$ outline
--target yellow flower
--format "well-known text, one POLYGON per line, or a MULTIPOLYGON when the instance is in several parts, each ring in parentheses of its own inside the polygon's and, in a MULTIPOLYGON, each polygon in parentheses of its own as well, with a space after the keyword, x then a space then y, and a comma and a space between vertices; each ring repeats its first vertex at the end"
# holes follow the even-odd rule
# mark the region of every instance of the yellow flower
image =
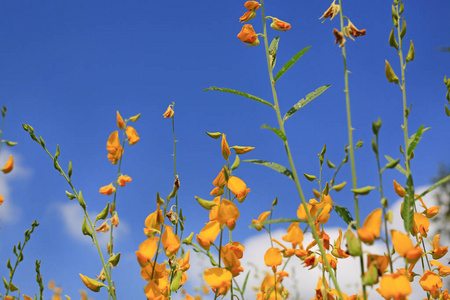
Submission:
POLYGON ((5 165, 2 169, 1 171, 5 174, 6 174, 12 171, 14 166, 14 160, 12 155, 10 155, 8 160, 5 165))
POLYGON ((105 195, 109 195, 113 194, 116 190, 112 183, 106 186, 101 187, 99 190, 100 193, 105 195))
POLYGON ((133 127, 129 126, 126 129, 126 134, 128 139, 129 145, 133 145, 137 143, 140 139, 136 131, 133 127))
POLYGON ((222 199, 222 200, 219 207, 217 215, 217 220, 218 220, 220 224, 225 224, 230 230, 234 230, 235 224, 240 215, 239 211, 236 205, 232 202, 226 199, 222 199))
POLYGON ((382 212, 381 208, 378 208, 371 212, 367 217, 363 224, 362 228, 358 229, 357 232, 358 236, 360 240, 368 244, 373 244, 374 240, 378 238, 380 234, 381 229, 382 217, 382 212))
POLYGON ((173 256, 173 255, 177 253, 181 245, 179 237, 173 233, 173 228, 169 226, 164 224, 165 230, 162 236, 161 241, 163 245, 165 252, 166 256, 169 258, 173 256))
POLYGON ((227 270, 228 270, 232 273, 233 277, 238 276, 242 271, 243 273, 244 269, 241 265, 239 258, 234 250, 234 245, 232 244, 228 244, 225 246, 221 247, 221 258, 227 270))
POLYGON ((439 276, 444 277, 450 275, 450 267, 448 266, 446 266, 440 262, 439 262, 435 260, 430 261, 431 265, 438 267, 439 276))
POLYGON ((270 26, 272 27, 270 28, 280 31, 286 31, 290 29, 291 29, 291 25, 288 23, 280 20, 276 18, 272 18, 273 21, 270 26))
POLYGON ((304 237, 303 232, 300 228, 298 222, 294 222, 288 227, 287 231, 287 235, 281 236, 284 241, 292 243, 292 248, 294 248, 294 249, 299 245, 300 248, 303 248, 303 245, 302 245, 304 237))
POLYGON ((132 178, 127 175, 122 175, 120 176, 119 176, 118 180, 118 184, 123 187, 123 186, 127 185, 125 184, 132 181, 132 178))
MULTIPOLYGON (((330 254, 326 254, 326 257, 328 261, 329 262, 332 269, 336 269, 337 265, 337 260, 330 254)), ((319 256, 318 258, 318 262, 323 264, 324 266, 326 271, 328 271, 328 270, 325 266, 324 261, 322 257, 323 256, 319 256)))
POLYGON ((115 227, 117 227, 119 224, 119 220, 118 215, 116 211, 114 211, 113 216, 111 219, 111 224, 115 227))
POLYGON ((252 224, 254 224, 256 225, 255 228, 258 232, 259 231, 264 227, 264 225, 260 225, 260 223, 266 221, 269 215, 270 215, 270 211, 267 211, 260 214, 257 220, 252 219, 252 224))
POLYGON ((231 286, 231 281, 233 277, 232 273, 225 269, 216 267, 214 268, 208 269, 203 272, 203 277, 207 284, 216 292, 220 295, 225 296, 230 288, 231 286))
POLYGON ((240 33, 236 36, 244 43, 248 43, 249 45, 247 46, 255 46, 259 45, 260 42, 259 41, 255 31, 252 26, 253 25, 248 24, 244 24, 242 28, 240 33))
POLYGON ((190 250, 188 250, 183 258, 178 260, 178 263, 179 269, 185 272, 190 268, 190 250))
POLYGON ((2 205, 4 201, 4 197, 0 194, 0 205, 2 205))
POLYGON ((394 246, 395 251, 402 257, 406 258, 410 263, 414 263, 416 261, 422 256, 423 252, 420 247, 414 247, 412 242, 408 235, 395 230, 391 230, 392 241, 394 246))
POLYGON ((264 261, 267 266, 272 268, 273 272, 276 272, 277 266, 281 265, 282 263, 282 255, 280 249, 277 247, 270 247, 266 252, 264 256, 264 261))
POLYGON ((427 217, 422 214, 418 213, 414 213, 413 226, 411 233, 415 237, 419 232, 423 237, 427 237, 427 233, 429 230, 430 222, 427 217))
POLYGON ((24 300, 32 300, 35 299, 26 295, 23 295, 24 300))
POLYGON ((117 164, 118 161, 121 157, 123 153, 123 149, 120 143, 118 132, 119 131, 114 131, 109 137, 107 142, 107 146, 106 148, 109 152, 107 157, 113 164, 117 164))
POLYGON ((233 176, 229 178, 227 185, 228 187, 231 191, 236 197, 238 199, 239 203, 242 203, 245 199, 250 190, 246 185, 244 181, 237 177, 233 176))
POLYGON ((224 134, 222 134, 221 148, 223 157, 227 160, 231 153, 230 149, 226 140, 226 135, 224 134))
POLYGON ((125 128, 125 124, 122 117, 121 116, 119 112, 119 111, 116 112, 117 118, 117 126, 119 129, 123 129, 125 128))
POLYGON ((386 299, 390 299, 394 298, 396 300, 401 300, 408 299, 405 297, 412 293, 412 288, 410 283, 406 276, 396 273, 387 275, 383 275, 380 281, 380 286, 377 291, 380 295, 386 299))
POLYGON ((83 282, 87 288, 94 292, 99 292, 100 288, 104 285, 102 283, 88 277, 83 275, 81 273, 79 274, 83 282))
POLYGON ((214 220, 207 223, 205 226, 196 237, 199 244, 203 249, 208 250, 210 250, 209 249, 211 245, 217 237, 221 230, 219 221, 218 220, 214 220))
POLYGON ((141 267, 143 267, 148 264, 147 263, 151 261, 156 253, 157 249, 157 243, 160 239, 157 237, 152 237, 147 239, 139 245, 139 250, 135 252, 139 263, 141 267))
POLYGON ((439 289, 443 287, 443 283, 441 277, 440 279, 439 275, 430 271, 425 271, 423 276, 420 278, 419 283, 423 289, 425 291, 430 292, 430 293, 433 298, 437 298, 439 295, 439 289))
POLYGON ((394 189, 397 195, 401 197, 403 197, 407 194, 406 193, 403 187, 394 180, 393 181, 394 189))
POLYGON ((152 237, 157 233, 159 233, 160 227, 164 220, 163 214, 159 204, 157 206, 157 210, 154 212, 148 215, 145 221, 145 224, 144 233, 148 238, 152 237))
POLYGON ((174 115, 174 110, 172 109, 173 105, 169 105, 167 109, 164 114, 163 113, 164 118, 172 118, 174 115))
POLYGON ((438 234, 433 237, 433 241, 432 246, 433 246, 432 255, 433 259, 439 259, 443 257, 448 251, 448 246, 446 247, 441 247, 439 246, 440 234, 438 234))
MULTIPOLYGON (((315 199, 311 199, 307 205, 309 211, 312 218, 316 218, 315 223, 319 223, 324 224, 328 221, 330 216, 330 212, 332 208, 333 203, 331 197, 328 195, 324 195, 323 199, 319 202, 315 199), (318 217, 316 215, 319 213, 318 217)), ((299 219, 307 220, 307 216, 303 204, 300 204, 297 211, 297 215, 299 219)))

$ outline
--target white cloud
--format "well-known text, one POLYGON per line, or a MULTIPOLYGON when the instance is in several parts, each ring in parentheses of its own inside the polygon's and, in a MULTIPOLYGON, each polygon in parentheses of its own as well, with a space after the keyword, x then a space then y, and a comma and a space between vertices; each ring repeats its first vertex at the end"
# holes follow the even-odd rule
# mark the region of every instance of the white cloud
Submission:
MULTIPOLYGON (((79 242, 87 244, 93 244, 90 238, 82 234, 81 228, 84 214, 78 203, 75 199, 74 201, 62 204, 53 205, 54 209, 58 210, 60 216, 63 223, 68 233, 71 237, 79 242)), ((121 238, 122 236, 126 236, 130 231, 130 226, 121 219, 118 227, 114 229, 114 237, 116 240, 121 238)), ((100 245, 106 245, 108 242, 110 237, 109 233, 97 233, 97 237, 100 245)), ((89 216, 91 217, 91 221, 94 221, 98 213, 93 212, 89 211, 89 216)), ((97 222, 97 227, 101 225, 102 221, 101 220, 97 222)))

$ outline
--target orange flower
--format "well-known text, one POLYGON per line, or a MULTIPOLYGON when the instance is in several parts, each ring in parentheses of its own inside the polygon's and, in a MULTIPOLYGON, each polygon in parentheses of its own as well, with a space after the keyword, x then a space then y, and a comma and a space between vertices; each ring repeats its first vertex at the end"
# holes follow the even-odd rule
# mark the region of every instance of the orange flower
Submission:
POLYGON ((298 222, 294 222, 288 227, 287 231, 287 235, 281 236, 284 241, 292 243, 292 248, 296 248, 298 244, 300 248, 303 248, 303 245, 302 245, 304 237, 303 232, 300 228, 298 222))
POLYGON ((431 265, 438 267, 439 276, 444 277, 450 275, 450 267, 448 266, 446 266, 440 262, 439 262, 435 260, 430 261, 431 265))
POLYGON ((260 3, 256 1, 249 1, 245 2, 244 6, 249 10, 258 10, 260 6, 260 3))
POLYGON ((103 222, 101 226, 96 229, 97 233, 98 232, 106 233, 105 232, 109 231, 109 229, 110 229, 108 224, 105 222, 107 221, 103 222))
POLYGON ((157 205, 157 210, 154 212, 148 215, 145 221, 145 225, 144 232, 145 235, 150 238, 154 236, 157 233, 159 233, 160 227, 164 220, 163 213, 162 215, 162 210, 160 209, 160 205, 157 205))
POLYGON ((282 255, 280 249, 277 247, 270 247, 266 252, 264 256, 264 261, 267 266, 272 268, 273 272, 276 272, 277 266, 281 265, 282 263, 282 255))
POLYGON ((403 187, 400 185, 394 180, 393 181, 394 189, 398 196, 403 197, 405 197, 406 193, 403 187))
POLYGON ((233 277, 232 273, 225 269, 216 267, 214 268, 208 269, 204 271, 203 276, 204 279, 209 286, 220 295, 225 296, 230 288, 231 286, 231 281, 233 277))
POLYGON ((280 20, 276 18, 272 18, 271 28, 280 31, 286 31, 290 29, 291 29, 291 25, 288 23, 280 20))
POLYGON ((111 219, 111 224, 115 227, 117 227, 119 224, 119 220, 117 212, 116 211, 113 213, 113 217, 111 219))
POLYGON ((257 220, 252 219, 252 224, 254 224, 256 225, 255 228, 258 232, 259 231, 264 227, 264 225, 260 225, 260 223, 266 221, 269 216, 271 212, 269 211, 267 211, 260 214, 257 220))
MULTIPOLYGON (((307 206, 309 210, 310 214, 312 218, 316 218, 315 222, 318 223, 325 224, 328 220, 330 216, 330 212, 332 208, 333 201, 329 195, 324 195, 323 199, 319 202, 315 199, 310 199, 309 204, 307 202, 307 206), (319 213, 318 217, 316 215, 319 213)), ((300 204, 297 213, 298 218, 306 221, 307 217, 303 204, 300 204)))
POLYGON ((346 41, 346 40, 343 33, 342 33, 338 30, 335 27, 333 30, 333 33, 336 39, 335 44, 338 44, 339 42, 339 47, 343 47, 346 41))
POLYGON ((408 235, 405 234, 395 230, 391 230, 392 241, 394 246, 395 251, 401 256, 405 258, 411 263, 415 262, 416 261, 422 256, 423 252, 421 248, 416 246, 417 247, 414 247, 412 242, 408 235))
POLYGON ((173 233, 173 228, 169 226, 164 224, 165 230, 162 236, 161 241, 162 243, 167 257, 170 258, 175 254, 177 253, 181 245, 179 237, 173 233))
POLYGON ((116 190, 112 183, 106 186, 101 187, 99 190, 100 193, 105 195, 109 195, 113 194, 116 190))
POLYGON ((357 29, 352 22, 348 21, 348 25, 344 27, 343 31, 346 36, 353 40, 354 40, 353 37, 355 37, 362 36, 366 34, 366 30, 365 29, 361 30, 357 29))
POLYGON ((163 114, 164 118, 172 118, 174 115, 174 110, 172 109, 173 105, 169 105, 165 113, 163 114))
MULTIPOLYGON (((417 199, 421 202, 422 206, 425 210, 425 211, 421 212, 426 215, 427 218, 431 218, 435 216, 439 211, 439 206, 436 206, 428 208, 423 201, 422 198, 417 199)), ((417 195, 414 196, 417 197, 417 195)))
POLYGON ((432 246, 433 246, 432 255, 433 259, 439 259, 443 257, 448 251, 448 246, 446 247, 441 247, 439 246, 440 234, 438 234, 433 237, 433 241, 432 246))
POLYGON ((121 116, 119 112, 119 111, 116 112, 117 118, 117 126, 119 129, 123 129, 125 128, 125 124, 122 117, 121 116))
POLYGON ((238 276, 242 271, 243 273, 244 269, 241 265, 239 258, 234 250, 235 249, 233 244, 227 244, 226 246, 222 247, 221 248, 221 257, 225 265, 226 269, 228 269, 233 275, 233 277, 238 276))
POLYGON ((12 171, 14 166, 14 160, 12 155, 10 155, 8 160, 5 165, 2 169, 1 171, 5 174, 6 174, 12 171))
POLYGON ((236 197, 238 199, 239 203, 242 203, 245 199, 250 190, 246 185, 244 181, 237 177, 233 176, 229 178, 227 185, 228 187, 231 191, 236 197))
POLYGON ((339 229, 339 235, 338 240, 337 238, 334 248, 333 246, 332 255, 333 255, 337 258, 345 258, 349 257, 349 253, 348 255, 344 250, 341 249, 342 235, 342 231, 343 230, 339 229))
POLYGON ((0 205, 2 205, 4 201, 4 197, 0 194, 0 205))
POLYGON ((443 287, 443 283, 441 277, 440 279, 439 275, 434 273, 430 271, 425 271, 423 276, 420 278, 419 282, 424 291, 430 292, 431 296, 436 299, 439 295, 439 289, 443 287))
POLYGON ((189 264, 190 258, 190 250, 188 250, 183 258, 178 260, 179 269, 185 272, 190 268, 190 262, 189 264))
POLYGON ((396 273, 387 275, 383 275, 380 281, 380 287, 376 290, 380 295, 386 299, 390 299, 394 298, 396 300, 401 300, 408 299, 405 297, 412 293, 412 288, 410 283, 406 276, 396 273))
POLYGON ((123 149, 120 143, 118 132, 119 131, 114 131, 109 137, 107 142, 107 146, 106 148, 109 152, 107 157, 113 164, 117 164, 118 161, 121 157, 123 153, 123 149))
POLYGON ((203 249, 208 250, 210 250, 209 249, 211 245, 217 237, 221 230, 219 221, 218 220, 214 220, 207 223, 205 226, 196 237, 199 244, 203 249))
POLYGON ((222 199, 218 210, 217 217, 220 224, 225 224, 230 230, 234 230, 235 224, 240 215, 239 211, 236 205, 230 201, 226 199, 222 199))
POLYGON ((247 24, 243 25, 241 32, 236 36, 244 43, 248 43, 249 45, 247 46, 255 46, 259 45, 260 41, 259 43, 258 37, 252 26, 253 25, 247 24))
POLYGON ((133 145, 137 143, 140 139, 136 131, 133 127, 129 126, 126 129, 126 134, 128 139, 129 145, 133 145))
MULTIPOLYGON (((222 134, 221 148, 223 157, 227 160, 231 153, 230 149, 226 140, 226 135, 224 134, 222 134)), ((245 24, 244 26, 246 26, 245 24)))
MULTIPOLYGON (((326 257, 328 261, 329 262, 332 269, 336 269, 337 265, 337 260, 330 254, 326 254, 326 257)), ((328 269, 326 267, 323 259, 322 256, 319 256, 318 258, 318 262, 323 264, 325 268, 325 269, 328 273, 328 269)))
POLYGON ((427 233, 429 230, 430 222, 427 217, 422 214, 418 213, 414 213, 413 226, 411 233, 415 237, 419 232, 423 237, 427 237, 427 233))
POLYGON ((325 12, 319 19, 325 18, 323 22, 322 20, 322 24, 328 17, 330 17, 330 21, 338 14, 340 10, 340 6, 336 4, 335 5, 335 0, 334 0, 330 6, 325 12))
POLYGON ((127 175, 122 175, 120 176, 119 176, 118 180, 118 184, 123 187, 123 186, 127 185, 125 184, 132 181, 132 178, 127 175))
POLYGON ((244 23, 252 19, 256 16, 256 14, 254 10, 249 10, 240 17, 239 20, 242 23, 244 23))
POLYGON ((373 244, 374 240, 378 238, 380 234, 381 229, 382 217, 382 212, 381 208, 378 208, 371 212, 367 217, 363 224, 362 228, 358 229, 357 231, 358 237, 359 237, 361 241, 370 245, 373 244))

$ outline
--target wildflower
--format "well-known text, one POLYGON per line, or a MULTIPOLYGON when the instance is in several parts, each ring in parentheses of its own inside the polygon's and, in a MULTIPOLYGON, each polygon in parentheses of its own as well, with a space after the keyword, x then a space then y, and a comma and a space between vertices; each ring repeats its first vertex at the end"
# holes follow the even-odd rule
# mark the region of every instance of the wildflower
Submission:
POLYGON ((164 225, 165 229, 161 239, 165 252, 166 256, 170 258, 173 255, 177 253, 181 245, 179 237, 173 233, 173 228, 167 225, 164 225))
MULTIPOLYGON (((330 216, 330 212, 332 208, 333 201, 329 195, 325 195, 319 203, 316 199, 310 199, 309 203, 307 203, 307 207, 309 211, 312 218, 316 218, 315 222, 318 223, 325 224, 328 220, 330 216)), ((301 219, 306 220, 307 218, 306 212, 302 203, 301 205, 300 203, 297 213, 298 218, 301 219)))
POLYGON ((104 233, 108 231, 110 230, 108 229, 110 229, 108 224, 105 222, 107 221, 103 222, 101 226, 95 230, 98 232, 100 232, 104 233))
POLYGON ((253 10, 249 10, 240 17, 239 20, 242 23, 244 23, 252 19, 256 16, 256 12, 253 10))
MULTIPOLYGON (((337 260, 330 254, 326 254, 326 258, 328 261, 332 269, 336 269, 337 265, 337 260)), ((325 263, 322 257, 323 256, 319 256, 317 260, 318 260, 318 262, 323 264, 325 267, 325 263)), ((326 268, 325 269, 326 271, 330 271, 326 268)))
POLYGON ((127 175, 122 175, 120 176, 119 176, 118 180, 118 184, 123 187, 123 186, 127 185, 125 184, 132 181, 132 178, 127 175))
POLYGON ((286 31, 290 29, 291 29, 291 25, 288 23, 280 20, 276 18, 272 18, 271 28, 280 31, 286 31))
POLYGON ((107 157, 113 164, 117 164, 118 161, 121 157, 123 153, 123 149, 120 143, 119 137, 118 135, 118 131, 114 131, 109 137, 107 142, 107 146, 106 148, 109 152, 107 157))
POLYGON ((139 245, 139 250, 135 252, 139 263, 142 267, 152 260, 157 250, 157 244, 160 238, 156 237, 152 237, 147 239, 139 245))
MULTIPOLYGON (((425 210, 425 211, 421 212, 426 215, 427 218, 431 218, 435 216, 439 211, 439 206, 436 206, 428 208, 423 201, 422 198, 417 199, 421 202, 422 206, 425 210)), ((417 195, 414 196, 417 197, 417 195)))
POLYGON ((110 195, 114 193, 115 193, 116 190, 112 183, 106 186, 101 187, 99 190, 100 193, 106 195, 110 195))
POLYGON ((119 220, 117 212, 116 211, 113 213, 113 217, 111 219, 111 224, 115 227, 117 227, 119 224, 119 220))
POLYGON ((292 243, 292 248, 296 248, 298 244, 300 248, 303 248, 303 245, 302 245, 304 237, 303 232, 300 228, 298 222, 294 222, 288 227, 287 231, 287 235, 281 236, 284 241, 292 243))
POLYGON ((122 117, 121 116, 119 112, 119 111, 116 112, 117 116, 117 126, 118 128, 123 130, 125 128, 125 124, 122 117))
POLYGON ((237 177, 233 176, 229 178, 227 185, 228 187, 231 191, 237 198, 240 204, 241 203, 245 200, 245 199, 250 190, 246 185, 244 181, 237 177))
POLYGON ((210 250, 209 249, 211 245, 217 237, 221 230, 219 221, 218 220, 214 220, 207 223, 205 226, 196 237, 199 244, 203 249, 208 250, 210 250))
POLYGON ((365 29, 361 30, 357 29, 352 22, 349 21, 347 26, 344 27, 343 31, 344 35, 348 37, 353 40, 354 40, 353 37, 355 37, 362 36, 366 34, 366 30, 365 29))
POLYGON ((430 261, 431 265, 438 267, 439 276, 444 277, 450 275, 450 267, 448 266, 446 266, 440 262, 439 262, 435 260, 430 261))
POLYGON ((12 155, 10 155, 8 160, 4 166, 1 170, 4 174, 6 174, 12 171, 14 166, 14 160, 12 155))
POLYGON ((147 298, 147 299, 162 300, 166 299, 166 298, 154 281, 149 281, 147 285, 145 286, 144 291, 147 298))
POLYGON ((446 254, 448 251, 448 246, 446 247, 441 247, 439 246, 440 234, 438 234, 433 237, 433 241, 432 246, 433 246, 433 250, 431 250, 433 259, 439 259, 446 255, 446 254))
POLYGON ((133 145, 137 143, 140 139, 136 131, 133 127, 129 126, 126 129, 126 134, 128 139, 129 145, 133 145))
POLYGON ((367 256, 367 268, 368 268, 373 265, 377 268, 378 272, 378 274, 383 274, 384 272, 387 268, 389 264, 389 256, 385 255, 381 255, 369 254, 367 256))
POLYGON ((159 231, 160 227, 164 220, 163 214, 159 204, 157 206, 157 210, 154 212, 148 215, 145 221, 145 225, 144 232, 145 235, 150 238, 154 236, 155 234, 160 232, 159 231))
POLYGON ((414 213, 413 226, 411 233, 415 237, 419 232, 423 237, 427 237, 427 233, 429 230, 430 222, 427 217, 422 214, 418 213, 414 213))
POLYGON ((358 237, 359 237, 361 241, 370 245, 373 244, 374 240, 378 238, 380 234, 381 228, 382 217, 382 212, 381 208, 378 208, 371 212, 367 217, 363 224, 362 228, 358 229, 357 231, 358 237))
POLYGON ((227 244, 226 246, 222 247, 221 248, 221 257, 225 265, 226 269, 228 269, 233 275, 233 277, 238 276, 240 273, 244 271, 244 268, 242 267, 237 254, 234 250, 235 249, 233 244, 227 244))
POLYGON ((203 277, 207 284, 216 292, 220 295, 225 296, 230 288, 231 287, 232 273, 225 269, 216 267, 214 268, 208 269, 203 272, 203 277))
POLYGON ((164 118, 172 118, 174 115, 173 105, 169 105, 165 113, 163 114, 164 118))
POLYGON ((394 180, 393 181, 394 189, 397 195, 403 198, 406 194, 406 193, 403 187, 400 185, 394 180))
POLYGON ((4 201, 4 197, 0 194, 0 205, 2 205, 4 201))
POLYGON ((237 154, 244 154, 249 152, 253 150, 256 147, 246 146, 234 146, 230 148, 235 150, 235 154, 239 155, 237 154))
POLYGON ((222 134, 221 148, 223 157, 226 159, 224 160, 228 160, 228 158, 230 155, 231 154, 230 149, 226 140, 226 135, 224 134, 222 134))
POLYGON ((220 204, 217 215, 217 220, 218 220, 220 224, 225 224, 230 230, 234 230, 235 224, 240 215, 239 211, 236 205, 232 202, 224 198, 220 204))
POLYGON ((188 250, 183 258, 179 259, 178 261, 179 269, 185 272, 190 268, 190 262, 189 264, 190 258, 190 250, 188 250))
POLYGON ((334 257, 339 258, 346 258, 350 255, 345 252, 345 251, 341 249, 342 235, 342 231, 343 230, 339 229, 339 235, 338 239, 337 239, 334 247, 333 248, 332 252, 331 252, 334 257))
POLYGON ((433 298, 437 298, 439 295, 439 289, 443 287, 443 283, 441 278, 440 278, 438 274, 432 272, 427 270, 428 271, 425 271, 423 276, 420 278, 419 283, 423 289, 425 291, 430 292, 430 293, 433 298))
POLYGON ((310 255, 305 258, 303 263, 304 265, 304 267, 309 267, 310 270, 316 267, 318 263, 318 261, 315 255, 315 253, 311 253, 310 255))
POLYGON ((258 10, 260 6, 260 3, 256 1, 249 1, 245 2, 244 6, 249 10, 258 10))
POLYGON ((264 256, 264 261, 267 266, 272 268, 273 272, 276 272, 277 266, 281 265, 282 263, 282 255, 280 249, 277 247, 270 247, 266 252, 264 256))
POLYGON ((242 28, 240 33, 236 36, 244 43, 248 43, 249 45, 247 46, 256 46, 260 43, 257 35, 252 26, 253 25, 248 24, 244 24, 242 28))
POLYGON ((392 242, 393 242, 395 251, 401 256, 405 258, 411 263, 415 262, 416 261, 422 256, 423 252, 421 248, 416 246, 417 247, 414 247, 412 242, 408 235, 405 234, 395 230, 391 230, 392 242))
POLYGON ((342 33, 335 28, 333 29, 333 33, 336 39, 335 44, 338 44, 339 42, 339 47, 343 47, 346 41, 346 40, 343 33, 342 33))
POLYGON ((405 297, 412 293, 412 288, 410 283, 406 276, 396 273, 387 275, 383 275, 380 281, 380 287, 376 290, 380 295, 386 299, 391 299, 393 298, 397 300, 404 299, 408 299, 405 297))
POLYGON ((330 21, 338 14, 340 10, 340 6, 336 4, 335 3, 336 0, 334 0, 330 6, 325 12, 319 19, 325 18, 324 19, 322 22, 323 23, 329 17, 330 17, 330 21))
POLYGON ((255 228, 258 232, 259 231, 264 227, 264 225, 260 225, 260 223, 266 221, 271 212, 269 211, 267 211, 260 214, 257 220, 252 219, 252 224, 255 224, 255 228))
POLYGON ((83 275, 81 273, 79 274, 83 282, 87 288, 94 292, 98 292, 102 286, 105 286, 102 283, 88 277, 83 275))

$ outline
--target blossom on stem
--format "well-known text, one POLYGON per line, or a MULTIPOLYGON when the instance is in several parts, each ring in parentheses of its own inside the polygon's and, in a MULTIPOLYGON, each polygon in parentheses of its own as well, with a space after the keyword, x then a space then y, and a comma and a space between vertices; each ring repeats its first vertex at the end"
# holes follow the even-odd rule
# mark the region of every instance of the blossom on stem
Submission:
POLYGON ((448 246, 446 247, 442 247, 439 245, 440 235, 441 234, 438 234, 433 237, 433 241, 432 246, 433 246, 433 250, 431 251, 433 259, 439 259, 446 255, 446 254, 448 251, 448 246))
POLYGON ((379 208, 371 212, 367 217, 363 224, 362 228, 358 229, 357 231, 358 237, 359 237, 361 241, 370 245, 379 237, 381 229, 382 217, 382 210, 383 209, 379 208))
POLYGON ((149 262, 151 261, 156 253, 157 249, 157 244, 159 240, 159 237, 152 237, 145 240, 145 241, 140 244, 139 249, 136 253, 137 258, 140 265, 143 267, 149 262))
POLYGON ((214 241, 217 237, 221 230, 219 221, 218 220, 215 220, 208 222, 205 226, 196 237, 199 244, 203 249, 208 250, 214 241))
POLYGON ((240 215, 239 210, 236 205, 232 202, 226 199, 222 199, 217 214, 217 220, 218 220, 220 224, 225 224, 232 231, 235 227, 236 222, 240 215))
POLYGON ((133 179, 129 176, 127 175, 123 175, 119 176, 118 180, 118 184, 123 187, 127 184, 126 183, 133 181, 131 180, 133 179))
POLYGON ((417 246, 414 246, 409 236, 405 234, 395 230, 391 230, 391 236, 395 251, 402 257, 406 258, 410 263, 414 263, 422 256, 423 252, 421 248, 417 246))
POLYGON ((406 193, 403 187, 394 180, 393 181, 394 189, 397 195, 403 198, 404 196, 405 198, 406 193))
POLYGON ((128 140, 129 145, 133 145, 137 143, 140 139, 140 138, 136 131, 133 127, 129 126, 126 129, 126 133, 128 140))
POLYGON ((96 229, 97 232, 101 232, 104 233, 108 231, 109 231, 110 228, 106 221, 104 222, 103 222, 101 226, 96 229))
POLYGON ((164 118, 172 118, 174 115, 173 105, 169 105, 164 114, 163 113, 164 118))
POLYGON ((393 298, 397 300, 401 300, 408 299, 405 297, 412 293, 412 288, 410 283, 406 276, 396 273, 383 275, 380 281, 380 287, 376 290, 383 298, 387 299, 391 299, 393 298))
POLYGON ((222 134, 221 147, 222 154, 225 159, 226 160, 227 160, 231 153, 230 149, 226 140, 226 135, 224 134, 222 134))
POLYGON ((335 44, 338 44, 339 42, 339 47, 343 47, 346 41, 346 40, 343 33, 342 33, 338 30, 335 27, 333 30, 333 33, 336 39, 335 44))
POLYGON ((340 6, 337 4, 335 4, 335 1, 337 0, 334 0, 330 6, 319 19, 325 18, 324 19, 322 22, 323 23, 329 17, 330 17, 330 21, 338 14, 340 10, 340 6))
POLYGON ((233 176, 229 178, 227 185, 228 187, 231 191, 236 197, 238 199, 239 203, 242 203, 245 199, 250 190, 246 185, 244 181, 237 177, 233 176))
POLYGON ((292 243, 292 247, 295 249, 298 246, 303 249, 303 245, 302 245, 304 237, 303 232, 300 228, 298 222, 294 222, 288 227, 287 231, 287 235, 281 236, 284 241, 292 243))
POLYGON ((114 164, 117 164, 118 161, 121 157, 123 153, 123 149, 120 143, 118 132, 119 131, 114 131, 109 137, 108 139, 106 148, 109 152, 107 156, 110 161, 114 164))
POLYGON ((260 7, 260 3, 256 1, 249 1, 245 2, 244 6, 249 10, 258 10, 260 7))
POLYGON ((240 33, 236 36, 244 43, 248 43, 249 45, 246 46, 256 46, 260 43, 257 35, 252 25, 248 24, 244 24, 242 28, 240 33))
POLYGON ((291 29, 291 25, 288 23, 280 20, 276 18, 272 18, 271 28, 280 31, 286 31, 290 29, 291 29))
POLYGON ((12 155, 10 155, 8 160, 4 166, 1 170, 4 174, 6 174, 12 171, 14 166, 14 160, 12 155))
POLYGON ((120 111, 116 111, 117 119, 117 127, 120 129, 124 129, 125 127, 125 123, 119 112, 120 111))
POLYGON ((345 36, 349 37, 350 39, 354 40, 353 36, 354 37, 362 36, 366 34, 366 29, 360 30, 350 21, 348 21, 348 25, 343 28, 343 32, 345 36))
POLYGON ((266 265, 267 266, 272 268, 273 272, 276 272, 278 266, 282 264, 282 255, 280 249, 277 247, 270 247, 266 252, 264 256, 264 261, 266 265))
POLYGON ((443 287, 443 283, 442 280, 439 275, 431 271, 426 270, 420 279, 419 282, 424 291, 430 292, 431 296, 436 299, 439 295, 439 289, 443 287))
POLYGON ((439 276, 444 277, 450 275, 450 267, 448 266, 446 266, 440 262, 436 261, 437 260, 433 260, 429 263, 432 265, 437 267, 438 268, 439 276))
POLYGON ((100 193, 105 195, 109 195, 113 194, 116 190, 112 183, 106 186, 101 187, 99 190, 100 193))
POLYGON ((259 231, 264 227, 264 225, 260 225, 260 223, 266 221, 269 216, 271 212, 269 211, 267 211, 260 214, 257 220, 252 219, 252 224, 255 224, 255 228, 258 232, 259 231))
POLYGON ((203 272, 203 277, 207 284, 216 292, 220 295, 225 296, 227 293, 231 286, 231 281, 233 277, 232 273, 225 269, 216 267, 214 268, 208 269, 203 272))
POLYGON ((161 239, 165 252, 166 256, 169 258, 173 256, 173 255, 177 253, 181 245, 180 238, 176 235, 173 232, 173 228, 167 225, 164 225, 165 229, 161 239))
POLYGON ((246 12, 245 11, 244 15, 242 15, 239 19, 240 22, 243 23, 244 23, 252 19, 256 16, 256 12, 254 10, 250 10, 246 12))

